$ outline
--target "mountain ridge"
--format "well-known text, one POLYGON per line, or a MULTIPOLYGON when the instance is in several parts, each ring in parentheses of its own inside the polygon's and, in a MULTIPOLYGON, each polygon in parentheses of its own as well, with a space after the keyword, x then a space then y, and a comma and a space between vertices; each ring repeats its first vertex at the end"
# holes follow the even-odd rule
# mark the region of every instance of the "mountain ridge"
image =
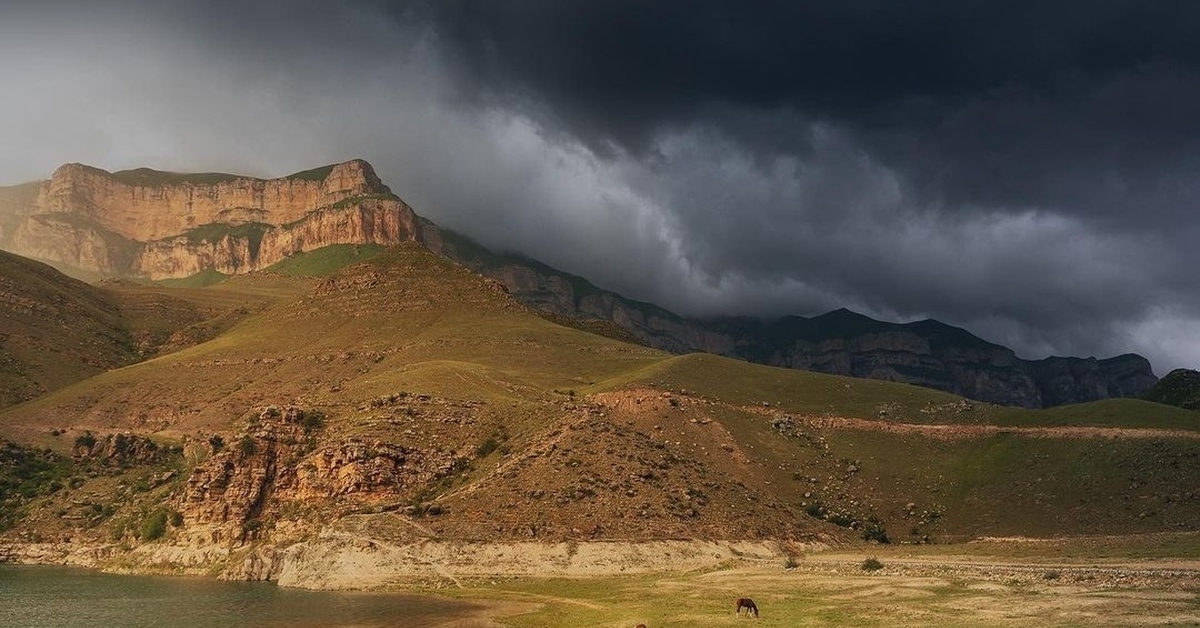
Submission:
POLYGON ((1149 361, 1132 353, 1105 359, 1052 357, 1039 360, 1023 360, 1007 347, 984 340, 966 330, 931 319, 902 324, 880 321, 841 307, 813 318, 794 315, 770 319, 743 317, 689 319, 653 304, 636 301, 596 286, 585 279, 519 255, 497 254, 451 230, 441 229, 442 247, 434 249, 504 283, 515 297, 534 308, 568 318, 608 320, 617 323, 647 345, 675 353, 699 351, 775 366, 917 384, 988 402, 1034 408, 1140 395, 1157 381, 1149 361))
POLYGON ((105 276, 130 276, 154 279, 183 278, 210 271, 231 275, 263 269, 292 255, 335 244, 393 244, 414 240, 504 284, 518 300, 558 320, 580 321, 579 325, 615 325, 646 345, 675 353, 701 351, 771 365, 918 384, 984 401, 1026 407, 1044 407, 1141 394, 1157 381, 1149 362, 1139 356, 1022 360, 1008 349, 953 326, 931 320, 896 325, 840 309, 816 317, 788 316, 770 320, 736 317, 693 319, 599 288, 586 279, 523 256, 497 253, 419 216, 387 187, 364 160, 349 160, 269 180, 219 173, 174 173, 141 168, 112 173, 82 164, 64 164, 46 182, 0 188, 0 248, 105 276), (153 214, 148 224, 140 224, 138 216, 153 214))

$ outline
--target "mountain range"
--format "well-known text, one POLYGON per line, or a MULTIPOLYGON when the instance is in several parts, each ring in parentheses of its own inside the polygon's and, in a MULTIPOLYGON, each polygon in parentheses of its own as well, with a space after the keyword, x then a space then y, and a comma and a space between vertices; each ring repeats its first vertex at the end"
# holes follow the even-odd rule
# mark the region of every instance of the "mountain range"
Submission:
POLYGON ((962 329, 931 320, 902 324, 883 322, 842 309, 812 318, 793 316, 772 320, 748 318, 692 319, 597 287, 583 278, 515 254, 498 254, 420 217, 384 184, 367 161, 353 160, 269 180, 219 173, 179 174, 143 168, 112 173, 82 164, 64 164, 48 180, 0 189, 0 249, 47 262, 82 278, 113 277, 201 282, 263 269, 297 254, 339 244, 393 244, 413 240, 504 284, 516 299, 549 316, 617 334, 672 353, 707 352, 763 364, 920 385, 991 403, 1036 408, 1144 394, 1157 380, 1148 361, 1132 353, 1106 359, 1059 357, 1024 361, 1008 348, 983 340, 962 329))
MULTIPOLYGON (((677 355, 649 345, 725 342, 724 352, 762 358, 772 343, 843 343, 851 359, 873 359, 899 373, 894 343, 909 342, 906 353, 954 365, 1012 354, 957 329, 930 322, 893 326, 843 311, 784 322, 692 321, 623 298, 535 262, 491 253, 420 218, 379 183, 364 162, 350 162, 278 180, 65 167, 64 181, 5 189, 4 237, 93 279, 89 284, 27 257, 1 252, 0 256, 0 561, 68 563, 131 571, 262 579, 315 588, 375 588, 406 580, 505 575, 609 575, 710 566, 751 557, 783 564, 814 548, 865 544, 953 542, 988 536, 1143 535, 1194 531, 1200 513, 1197 412, 1131 397, 1035 409, 981 403, 928 387, 763 365, 707 353, 677 355)), ((1171 377, 1156 393, 1163 400, 1191 400, 1190 378, 1171 377)))

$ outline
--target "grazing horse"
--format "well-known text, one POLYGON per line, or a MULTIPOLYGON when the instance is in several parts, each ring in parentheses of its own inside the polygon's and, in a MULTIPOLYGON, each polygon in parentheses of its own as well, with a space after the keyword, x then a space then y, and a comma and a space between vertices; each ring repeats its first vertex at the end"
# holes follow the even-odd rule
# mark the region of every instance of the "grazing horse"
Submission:
POLYGON ((748 616, 752 615, 757 618, 759 614, 758 608, 754 601, 749 598, 738 598, 736 604, 736 609, 735 614, 740 614, 741 610, 745 607, 748 616))

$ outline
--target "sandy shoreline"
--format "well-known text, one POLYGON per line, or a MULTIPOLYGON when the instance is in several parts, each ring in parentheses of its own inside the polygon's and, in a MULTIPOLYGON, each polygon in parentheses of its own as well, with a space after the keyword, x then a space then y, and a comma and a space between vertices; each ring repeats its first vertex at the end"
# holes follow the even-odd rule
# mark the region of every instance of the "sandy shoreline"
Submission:
POLYGON ((151 543, 127 550, 111 544, 19 543, 0 545, 0 562, 69 565, 94 568, 109 572, 214 576, 226 580, 271 580, 283 587, 322 590, 386 590, 398 584, 430 582, 462 587, 462 580, 498 577, 569 578, 687 572, 730 564, 783 565, 789 556, 800 550, 813 551, 824 546, 760 540, 707 541, 693 540, 555 542, 473 542, 424 540, 416 542, 394 542, 325 529, 318 537, 281 547, 265 544, 236 547, 190 544, 151 543))
MULTIPOLYGON (((757 626, 896 625, 1028 626, 1135 625, 1152 618, 1184 625, 1200 624, 1200 560, 1188 558, 1089 557, 1085 554, 1055 558, 995 556, 994 549, 967 544, 952 546, 868 546, 805 552, 788 564, 778 559, 780 546, 688 541, 560 544, 427 542, 394 547, 362 547, 331 539, 301 548, 280 573, 305 588, 348 591, 354 588, 467 602, 476 608, 434 625, 447 627, 480 628, 586 625, 593 626, 675 625, 722 626, 733 620, 731 600, 751 594, 765 611, 757 626), (862 569, 863 557, 877 555, 884 566, 875 572, 862 569), (404 560, 389 567, 388 562, 399 557, 404 560)), ((76 550, 74 558, 96 554, 76 550)))

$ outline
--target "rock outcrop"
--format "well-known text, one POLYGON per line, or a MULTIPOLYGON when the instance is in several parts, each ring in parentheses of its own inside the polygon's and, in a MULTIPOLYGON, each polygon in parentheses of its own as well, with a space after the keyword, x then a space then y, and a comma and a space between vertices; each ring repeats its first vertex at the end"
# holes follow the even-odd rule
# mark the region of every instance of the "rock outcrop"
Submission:
POLYGON ((222 538, 252 539, 265 521, 278 517, 282 508, 326 507, 335 501, 346 511, 365 504, 394 503, 432 480, 455 469, 456 458, 451 452, 420 450, 378 440, 344 440, 318 444, 319 416, 293 407, 282 409, 271 407, 262 410, 250 428, 228 444, 218 440, 210 441, 212 456, 194 468, 176 505, 188 523, 211 525, 222 538))
POLYGON ((62 166, 31 195, 31 185, 4 188, 0 196, 0 246, 17 254, 100 274, 155 279, 186 277, 207 269, 233 275, 265 268, 293 254, 335 244, 391 244, 419 239, 420 226, 411 208, 388 190, 366 161, 356 160, 269 180, 211 173, 186 175, 142 169, 112 173, 76 163, 62 166))

